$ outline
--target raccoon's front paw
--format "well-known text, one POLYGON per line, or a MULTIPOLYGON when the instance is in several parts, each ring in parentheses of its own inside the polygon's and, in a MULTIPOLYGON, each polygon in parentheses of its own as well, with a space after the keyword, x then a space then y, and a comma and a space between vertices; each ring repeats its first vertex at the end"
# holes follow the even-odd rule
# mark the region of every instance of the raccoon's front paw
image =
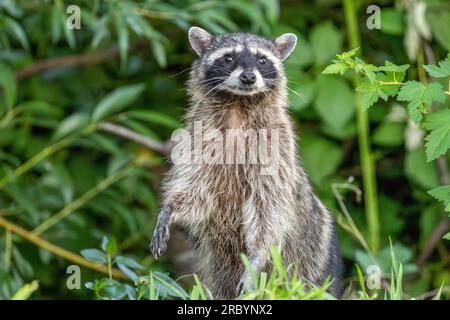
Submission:
POLYGON ((168 225, 162 225, 164 226, 157 225, 155 229, 150 247, 150 248, 155 259, 158 259, 167 249, 167 241, 169 240, 170 236, 170 230, 168 225))
POLYGON ((237 286, 236 291, 236 296, 239 296, 243 294, 247 291, 251 291, 253 288, 253 284, 250 273, 246 270, 243 274, 237 286))

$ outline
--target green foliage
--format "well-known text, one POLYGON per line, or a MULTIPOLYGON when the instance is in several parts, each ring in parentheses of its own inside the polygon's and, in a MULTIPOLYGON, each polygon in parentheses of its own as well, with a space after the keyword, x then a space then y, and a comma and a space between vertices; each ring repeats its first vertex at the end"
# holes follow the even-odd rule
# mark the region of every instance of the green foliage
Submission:
POLYGON ((425 126, 429 131, 430 129, 430 134, 426 138, 427 156, 427 160, 431 161, 446 153, 450 146, 450 109, 442 109, 430 115, 427 119, 425 126))
MULTIPOLYGON (((347 70, 353 70, 366 78, 355 90, 361 93, 362 108, 366 111, 380 99, 387 101, 389 96, 394 97, 400 102, 407 102, 408 115, 413 122, 420 123, 424 118, 424 114, 428 113, 434 103, 444 104, 450 91, 445 91, 443 86, 439 82, 424 83, 413 80, 402 83, 409 65, 398 66, 386 60, 385 66, 377 67, 371 64, 367 64, 356 56, 356 49, 337 55, 337 59, 321 73, 326 74, 339 74, 344 75, 347 70)), ((426 158, 428 162, 432 161, 445 154, 450 147, 450 109, 444 108, 431 113, 427 117, 422 126, 430 132, 426 137, 426 158)), ((401 145, 402 140, 397 139, 400 135, 402 130, 394 123, 386 123, 374 132, 374 142, 382 141, 384 145, 389 146, 401 145)), ((446 59, 435 65, 427 65, 423 66, 429 75, 436 78, 447 77, 450 86, 450 52, 446 59)), ((428 192, 440 201, 444 201, 448 211, 448 194, 450 190, 450 186, 442 186, 428 192)), ((448 239, 448 233, 443 237, 448 239)))
POLYGON ((450 77, 450 54, 448 54, 446 59, 442 61, 439 62, 438 65, 424 65, 424 68, 430 76, 437 78, 446 77, 450 77))
POLYGON ((400 90, 398 94, 397 101, 405 101, 409 103, 407 107, 410 118, 416 123, 420 122, 423 118, 422 114, 427 112, 425 105, 430 106, 434 101, 443 103, 446 98, 442 85, 438 83, 431 83, 425 85, 419 82, 415 81, 408 81, 400 90))

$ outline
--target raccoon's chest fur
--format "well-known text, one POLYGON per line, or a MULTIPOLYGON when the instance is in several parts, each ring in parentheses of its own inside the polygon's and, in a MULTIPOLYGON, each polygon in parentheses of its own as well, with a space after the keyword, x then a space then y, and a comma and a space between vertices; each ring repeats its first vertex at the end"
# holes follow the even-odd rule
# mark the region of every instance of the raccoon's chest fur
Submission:
MULTIPOLYGON (((256 147, 244 139, 245 149, 238 149, 238 139, 242 139, 235 130, 239 129, 244 131, 249 129, 256 130, 262 129, 269 130, 268 135, 270 139, 270 129, 280 129, 280 140, 285 141, 291 138, 285 135, 288 130, 283 123, 274 118, 264 117, 262 111, 256 114, 237 105, 233 105, 220 112, 211 115, 203 121, 203 131, 218 129, 224 138, 223 144, 224 162, 229 154, 234 154, 235 163, 227 164, 202 164, 195 170, 190 170, 191 190, 203 207, 202 212, 197 225, 203 237, 203 242, 211 244, 214 248, 218 246, 229 249, 229 253, 238 257, 241 252, 246 252, 246 240, 248 236, 242 225, 251 218, 246 213, 255 207, 264 205, 263 201, 277 201, 276 197, 268 194, 280 194, 284 192, 283 196, 288 199, 289 195, 279 188, 289 185, 287 178, 293 174, 289 173, 295 165, 295 161, 289 157, 292 150, 280 150, 280 164, 277 172, 273 175, 261 175, 261 165, 258 158, 256 163, 249 163, 251 149, 256 147), (245 163, 236 163, 239 152, 244 152, 245 163), (225 138, 229 129, 233 129, 232 133, 228 135, 228 142, 225 138)), ((203 142, 203 152, 210 152, 212 141, 203 142)))

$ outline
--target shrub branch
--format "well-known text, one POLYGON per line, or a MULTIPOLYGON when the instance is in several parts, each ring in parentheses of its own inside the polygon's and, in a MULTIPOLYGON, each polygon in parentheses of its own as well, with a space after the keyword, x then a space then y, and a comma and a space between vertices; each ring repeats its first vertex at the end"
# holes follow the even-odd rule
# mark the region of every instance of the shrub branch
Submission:
MULTIPOLYGON (((94 262, 88 260, 72 252, 62 248, 41 238, 37 235, 2 217, 0 217, 0 226, 18 235, 24 239, 56 255, 74 263, 78 265, 83 266, 98 272, 108 274, 108 270, 107 266, 94 262)), ((112 267, 111 273, 114 278, 123 280, 128 278, 119 270, 112 267)))

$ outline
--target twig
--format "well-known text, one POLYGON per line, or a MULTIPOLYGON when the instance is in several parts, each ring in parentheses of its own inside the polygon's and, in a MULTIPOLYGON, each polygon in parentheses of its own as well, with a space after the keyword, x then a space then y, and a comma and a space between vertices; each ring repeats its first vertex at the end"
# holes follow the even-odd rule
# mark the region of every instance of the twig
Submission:
MULTIPOLYGON (((443 235, 450 230, 450 218, 444 217, 441 221, 436 227, 428 238, 424 247, 417 259, 416 262, 418 266, 423 266, 425 263, 431 256, 434 250, 441 240, 443 235)), ((445 156, 442 156, 437 159, 436 163, 439 174, 440 184, 443 185, 450 185, 450 175, 445 156)), ((435 58, 432 49, 426 41, 423 41, 425 54, 428 64, 435 64, 435 58)), ((436 105, 433 105, 433 110, 436 110, 436 105)))
MULTIPOLYGON (((108 274, 108 270, 107 266, 94 262, 88 260, 70 251, 64 249, 39 237, 31 232, 8 220, 0 217, 0 226, 18 235, 24 239, 54 254, 74 263, 88 268, 96 271, 102 273, 108 274)), ((120 279, 127 279, 126 275, 119 270, 113 267, 112 272, 113 277, 120 279)))
POLYGON ((152 139, 146 136, 142 135, 124 127, 112 123, 106 122, 102 122, 97 125, 97 128, 114 134, 121 137, 128 139, 144 146, 165 156, 169 155, 171 150, 171 146, 167 143, 165 144, 152 139))
MULTIPOLYGON (((70 55, 62 57, 48 59, 37 62, 20 70, 16 74, 16 79, 20 80, 31 76, 35 74, 49 69, 85 65, 92 65, 99 64, 104 62, 115 58, 119 56, 119 52, 118 48, 114 47, 108 49, 101 52, 91 53, 85 53, 78 55, 70 55)), ((139 47, 142 46, 143 42, 138 42, 131 45, 129 49, 130 51, 134 50, 139 47)))

